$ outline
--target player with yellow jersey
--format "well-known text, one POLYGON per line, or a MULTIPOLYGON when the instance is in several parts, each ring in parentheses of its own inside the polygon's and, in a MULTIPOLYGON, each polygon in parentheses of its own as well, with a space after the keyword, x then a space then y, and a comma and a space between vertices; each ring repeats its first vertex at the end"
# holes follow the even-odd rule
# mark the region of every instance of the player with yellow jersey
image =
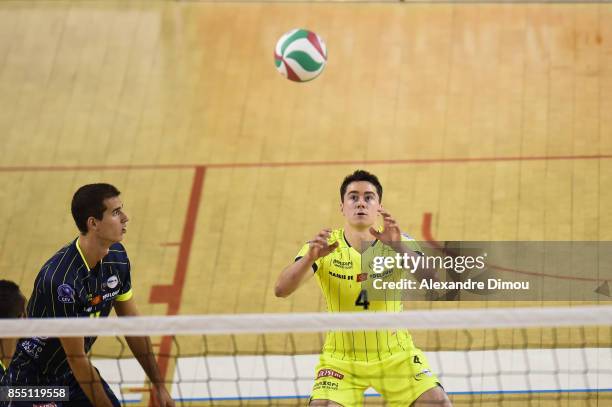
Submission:
MULTIPOLYGON (((376 176, 365 171, 359 170, 345 178, 340 188, 341 211, 345 219, 344 227, 335 230, 323 229, 298 252, 294 262, 285 268, 279 277, 275 289, 275 294, 281 298, 291 294, 307 279, 315 275, 325 298, 329 312, 351 312, 367 310, 371 312, 402 312, 402 302, 397 292, 383 293, 381 298, 369 300, 363 282, 373 278, 367 264, 373 256, 383 256, 399 253, 417 256, 420 250, 417 243, 402 233, 396 221, 381 207, 382 187, 376 176), (375 229, 378 216, 383 217, 383 228, 375 229)), ((408 330, 380 330, 370 331, 328 332, 315 376, 315 380, 309 406, 339 406, 350 407, 363 405, 365 389, 372 387, 382 395, 389 406, 432 406, 450 407, 451 403, 436 377, 432 372, 424 355, 414 344, 408 330)), ((377 276, 388 281, 401 278, 395 269, 377 276)))

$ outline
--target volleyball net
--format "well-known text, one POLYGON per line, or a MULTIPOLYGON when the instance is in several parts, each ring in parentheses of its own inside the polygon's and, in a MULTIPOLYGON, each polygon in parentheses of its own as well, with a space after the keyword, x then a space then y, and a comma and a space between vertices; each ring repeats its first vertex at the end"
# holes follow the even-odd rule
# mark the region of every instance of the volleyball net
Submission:
MULTIPOLYGON (((306 405, 312 388, 320 352, 328 331, 358 334, 362 332, 403 328, 409 329, 416 345, 424 351, 432 370, 436 374, 455 405, 528 405, 532 402, 548 401, 554 406, 564 401, 570 405, 611 405, 612 395, 612 305, 587 306, 428 310, 393 313, 368 312, 331 314, 320 313, 268 314, 77 319, 0 320, 0 337, 99 336, 91 355, 93 363, 121 401, 127 405, 148 405, 150 385, 144 373, 126 345, 125 336, 147 335, 152 337, 155 352, 168 388, 179 405, 306 405)), ((382 405, 383 401, 375 389, 366 391, 366 405, 382 405)), ((351 362, 350 353, 344 360, 351 362)))

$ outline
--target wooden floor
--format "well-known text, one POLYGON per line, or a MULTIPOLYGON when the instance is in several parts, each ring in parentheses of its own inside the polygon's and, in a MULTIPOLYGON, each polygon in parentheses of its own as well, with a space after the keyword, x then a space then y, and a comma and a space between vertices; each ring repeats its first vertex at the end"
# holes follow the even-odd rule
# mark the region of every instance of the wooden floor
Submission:
MULTIPOLYGON (((378 174, 385 188, 384 204, 407 232, 422 240, 426 231, 439 240, 612 240, 612 4, 433 4, 104 1, 9 1, 0 5, 0 276, 18 281, 27 294, 44 260, 77 234, 68 207, 73 192, 84 183, 103 181, 117 185, 131 219, 125 244, 129 251, 137 302, 146 315, 310 311, 325 309, 314 281, 286 300, 273 296, 273 280, 303 244, 321 228, 341 225, 337 187, 345 175, 360 167, 378 174), (273 48, 278 37, 293 27, 307 27, 322 36, 328 45, 329 63, 321 77, 305 85, 285 81, 274 69, 273 48)), ((612 400, 548 400, 538 395, 528 405, 612 405, 612 400)), ((610 329, 590 331, 588 340, 610 346, 610 329)), ((431 346, 425 332, 417 338, 425 349, 431 346)), ((502 405, 527 405, 506 399, 502 405)), ((172 346, 166 337, 160 348, 172 346)), ((484 399, 469 405, 488 405, 484 399)))

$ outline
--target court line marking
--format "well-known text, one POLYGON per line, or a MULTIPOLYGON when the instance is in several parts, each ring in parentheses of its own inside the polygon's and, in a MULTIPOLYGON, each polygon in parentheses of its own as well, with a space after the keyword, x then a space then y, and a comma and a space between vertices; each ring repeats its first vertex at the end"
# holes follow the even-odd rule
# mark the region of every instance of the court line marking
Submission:
MULTIPOLYGON (((548 390, 535 390, 499 391, 485 391, 463 392, 447 392, 447 394, 460 396, 469 395, 499 395, 544 394, 580 393, 607 393, 612 392, 612 388, 605 388, 603 389, 562 389, 558 390, 554 389, 548 390)), ((311 397, 308 395, 300 395, 296 396, 288 395, 286 396, 272 396, 242 397, 230 397, 208 398, 174 398, 175 401, 189 402, 192 401, 234 401, 265 400, 294 399, 307 399, 311 397)), ((381 397, 381 394, 364 394, 365 397, 381 397)), ((129 403, 134 403, 138 401, 123 401, 129 403)))
MULTIPOLYGON (((446 394, 459 396, 480 395, 516 395, 539 394, 552 394, 575 393, 608 393, 612 392, 612 388, 606 388, 602 389, 562 389, 558 390, 554 389, 548 390, 536 390, 532 391, 528 390, 506 391, 491 391, 457 392, 448 392, 446 394)), ((268 400, 299 399, 309 399, 310 395, 302 395, 296 396, 289 395, 285 396, 273 396, 243 397, 230 397, 208 398, 174 398, 173 400, 181 402, 210 401, 245 401, 268 400)), ((365 397, 381 397, 381 394, 364 394, 365 397)), ((138 401, 127 400, 123 403, 137 403, 138 401)))
MULTIPOLYGON (((304 4, 308 3, 323 4, 388 4, 392 5, 397 4, 442 4, 446 5, 479 4, 491 4, 495 5, 512 4, 603 4, 610 3, 612 0, 517 0, 258 0, 257 3, 274 4, 304 4)), ((187 3, 198 3, 219 4, 227 3, 232 4, 241 3, 245 4, 253 2, 249 0, 174 0, 187 3)))
POLYGON ((492 162, 539 161, 574 160, 603 160, 612 159, 612 154, 604 154, 602 155, 576 155, 554 156, 515 156, 465 157, 436 158, 383 160, 351 160, 309 161, 284 162, 242 163, 176 164, 142 164, 63 166, 0 166, 0 172, 24 172, 87 171, 114 170, 176 170, 200 168, 211 169, 244 168, 261 168, 327 166, 356 165, 378 165, 429 164, 463 163, 492 162))
MULTIPOLYGON (((179 251, 172 284, 168 285, 155 285, 151 288, 149 300, 150 303, 167 304, 167 308, 166 315, 177 315, 182 301, 182 292, 184 287, 192 244, 197 220, 198 212, 202 196, 206 171, 206 167, 202 166, 196 166, 193 178, 191 191, 188 202, 188 206, 179 247, 179 251)), ((167 375, 169 361, 172 348, 172 337, 168 336, 164 336, 161 340, 158 356, 157 356, 160 375, 164 381, 167 375)), ((153 405, 152 397, 149 401, 149 406, 153 405)))

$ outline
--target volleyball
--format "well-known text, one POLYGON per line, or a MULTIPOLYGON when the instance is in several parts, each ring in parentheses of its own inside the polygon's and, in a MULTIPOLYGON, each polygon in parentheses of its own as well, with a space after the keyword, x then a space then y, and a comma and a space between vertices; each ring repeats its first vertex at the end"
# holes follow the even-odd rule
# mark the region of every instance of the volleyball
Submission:
POLYGON ((315 33, 305 29, 294 29, 281 36, 276 45, 275 50, 275 65, 278 71, 288 79, 297 82, 306 82, 314 79, 319 76, 325 67, 327 60, 327 52, 325 42, 315 33))

